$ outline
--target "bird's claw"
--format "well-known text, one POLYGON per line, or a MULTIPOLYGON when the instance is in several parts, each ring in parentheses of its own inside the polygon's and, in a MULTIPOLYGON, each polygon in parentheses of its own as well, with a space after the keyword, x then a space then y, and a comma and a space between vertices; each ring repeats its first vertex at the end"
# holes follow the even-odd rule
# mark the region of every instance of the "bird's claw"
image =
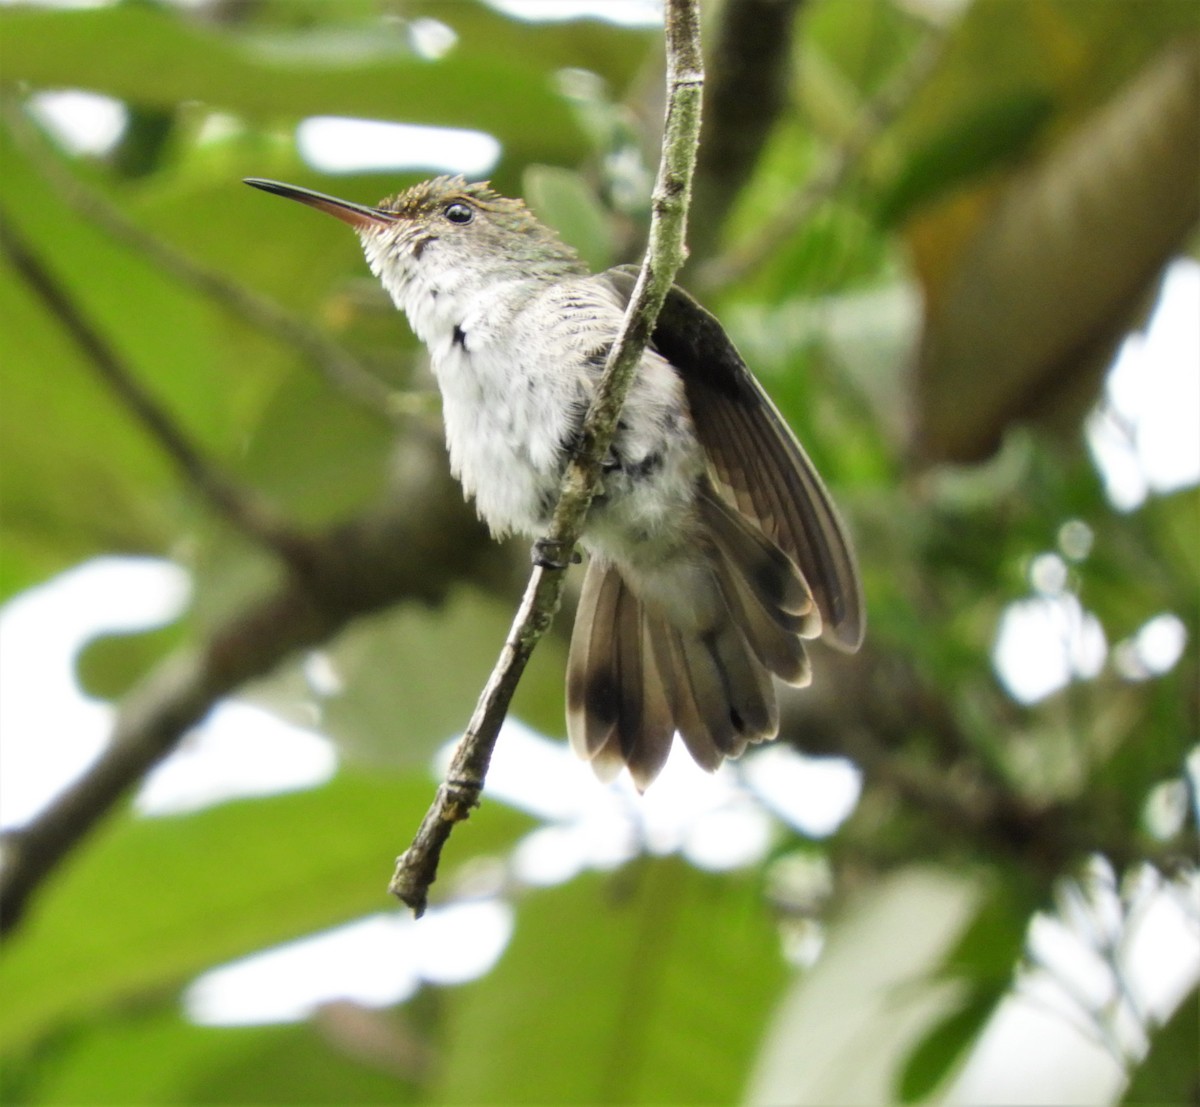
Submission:
POLYGON ((534 542, 531 552, 532 561, 535 566, 552 570, 564 570, 571 564, 579 564, 582 560, 581 554, 570 544, 547 538, 538 538, 534 542))

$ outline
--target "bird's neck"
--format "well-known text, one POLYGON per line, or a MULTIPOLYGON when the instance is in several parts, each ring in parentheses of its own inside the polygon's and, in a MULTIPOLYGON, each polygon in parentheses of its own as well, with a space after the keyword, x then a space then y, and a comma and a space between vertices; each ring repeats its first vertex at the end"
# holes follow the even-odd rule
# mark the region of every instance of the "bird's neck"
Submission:
POLYGON ((368 263, 396 304, 406 314, 413 329, 437 359, 455 339, 456 333, 483 320, 497 327, 555 283, 588 272, 577 258, 560 254, 533 255, 519 260, 487 255, 471 258, 469 263, 451 262, 429 249, 421 258, 406 257, 402 265, 373 247, 369 241, 364 244, 368 263))

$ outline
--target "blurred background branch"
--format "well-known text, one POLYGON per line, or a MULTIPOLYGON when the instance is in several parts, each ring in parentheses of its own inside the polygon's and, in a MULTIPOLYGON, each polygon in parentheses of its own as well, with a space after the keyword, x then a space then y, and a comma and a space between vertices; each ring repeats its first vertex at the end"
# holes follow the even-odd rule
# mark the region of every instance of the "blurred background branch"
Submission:
POLYGON ((83 316, 66 291, 30 249, 6 215, 0 214, 0 246, 8 261, 80 349, 90 366, 114 397, 178 468, 181 476, 209 503, 211 508, 245 536, 276 553, 296 571, 303 571, 308 561, 305 538, 252 494, 229 481, 189 438, 186 432, 153 398, 114 351, 83 316))
POLYGON ((217 626, 195 647, 167 658, 125 696, 105 750, 92 766, 31 823, 4 834, 0 890, 0 927, 7 932, 20 923, 30 899, 42 883, 146 773, 176 748, 185 735, 224 697, 300 652, 330 640, 350 621, 410 599, 440 604, 451 584, 471 577, 479 560, 481 530, 440 475, 429 481, 429 469, 445 460, 433 443, 415 438, 408 446, 410 479, 395 486, 396 501, 366 512, 349 522, 305 538, 303 571, 294 573, 217 626), (428 465, 420 454, 432 455, 428 465))
MULTIPOLYGON (((766 223, 757 237, 705 262, 695 277, 701 287, 710 292, 733 284, 764 264, 782 239, 795 235, 811 221, 820 206, 849 185, 871 149, 892 122, 906 108, 931 77, 944 47, 944 31, 931 29, 906 61, 903 69, 886 84, 874 98, 862 106, 852 130, 844 136, 820 168, 788 195, 766 223)), ((746 109, 753 110, 742 86, 738 86, 735 100, 746 109)), ((790 34, 778 34, 781 46, 790 45, 790 34)), ((766 6, 783 9, 791 5, 766 2, 766 6)), ((736 192, 731 189, 726 198, 727 205, 736 192)), ((743 6, 731 3, 729 7, 740 12, 743 6)), ((742 133, 755 136, 756 128, 742 133)))
POLYGON ((704 141, 700 149, 689 234, 690 257, 693 262, 711 255, 727 213, 755 169, 761 153, 787 103, 793 79, 794 30, 805 0, 745 0, 721 5, 712 51, 712 70, 715 75, 706 92, 704 141))
POLYGON ((2 101, 5 121, 22 151, 45 180, 56 199, 120 243, 146 256, 154 265, 173 278, 217 303, 225 310, 288 345, 294 346, 304 360, 322 373, 336 390, 376 415, 391 416, 398 400, 376 375, 326 333, 261 294, 232 282, 228 275, 197 263, 170 245, 163 237, 143 230, 97 190, 89 187, 64 167, 14 99, 7 96, 2 101))

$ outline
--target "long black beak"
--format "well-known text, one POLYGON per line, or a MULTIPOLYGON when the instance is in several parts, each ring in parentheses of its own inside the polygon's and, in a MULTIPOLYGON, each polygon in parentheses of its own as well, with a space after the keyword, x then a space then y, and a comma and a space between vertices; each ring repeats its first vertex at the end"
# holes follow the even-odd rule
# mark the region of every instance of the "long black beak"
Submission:
POLYGON ((390 225, 398 218, 394 213, 345 201, 310 190, 266 179, 246 178, 243 183, 273 194, 298 201, 333 216, 358 230, 370 229, 390 225))

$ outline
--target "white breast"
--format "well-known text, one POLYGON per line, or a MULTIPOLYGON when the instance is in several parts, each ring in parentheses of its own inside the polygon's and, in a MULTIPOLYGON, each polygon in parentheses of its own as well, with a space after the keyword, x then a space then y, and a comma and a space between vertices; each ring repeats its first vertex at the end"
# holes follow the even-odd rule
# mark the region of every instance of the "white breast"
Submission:
MULTIPOLYGON (((606 286, 586 277, 546 282, 524 275, 440 265, 434 249, 405 272, 381 266, 367 243, 367 259, 430 352, 432 365, 443 399, 443 417, 452 470, 495 535, 517 532, 532 536, 542 533, 558 496, 566 457, 585 411, 606 350, 620 327, 622 309, 606 286)), ((665 454, 661 475, 689 492, 694 475, 680 482, 681 470, 698 471, 690 434, 670 449, 664 442, 676 437, 683 403, 681 385, 674 371, 656 355, 648 354, 627 404, 619 444, 623 459, 635 463, 652 454, 665 454)), ((617 515, 642 530, 660 514, 677 513, 680 504, 668 504, 650 487, 651 481, 627 498, 617 515)))
POLYGON ((510 281, 491 278, 485 285, 472 285, 458 274, 439 274, 436 283, 409 284, 401 303, 415 332, 428 346, 442 398, 446 437, 452 470, 494 533, 536 534, 544 528, 548 508, 552 508, 561 479, 563 450, 587 400, 581 389, 577 352, 534 323, 539 314, 533 303, 546 286, 519 277, 510 281))

